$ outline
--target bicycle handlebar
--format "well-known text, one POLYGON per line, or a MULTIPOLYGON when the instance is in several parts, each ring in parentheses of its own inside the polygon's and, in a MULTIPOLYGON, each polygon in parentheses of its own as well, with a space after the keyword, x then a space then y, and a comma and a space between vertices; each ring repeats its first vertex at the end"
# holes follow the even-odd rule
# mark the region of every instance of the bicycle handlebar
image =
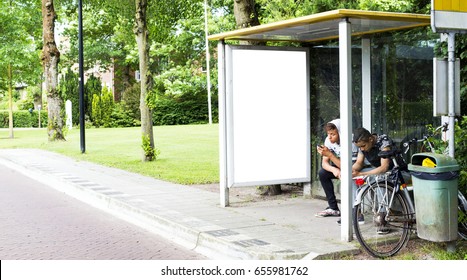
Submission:
POLYGON ((420 139, 414 138, 408 141, 403 143, 402 145, 404 149, 403 152, 405 154, 409 151, 410 147, 410 145, 417 143, 423 142, 427 141, 431 149, 433 150, 433 147, 431 141, 428 139, 438 134, 436 133, 441 130, 444 132, 448 131, 448 124, 447 122, 442 125, 438 127, 434 130, 432 134, 426 135, 423 136, 423 139, 420 139))
POLYGON ((444 124, 435 129, 435 132, 438 130, 442 128, 442 131, 445 132, 449 130, 448 128, 448 124, 446 121, 444 124))
POLYGON ((427 136, 424 136, 424 139, 420 139, 414 138, 408 141, 403 143, 402 145, 404 149, 403 150, 404 155, 405 153, 406 155, 410 148, 410 144, 411 145, 415 143, 419 143, 424 142, 427 138, 427 136))

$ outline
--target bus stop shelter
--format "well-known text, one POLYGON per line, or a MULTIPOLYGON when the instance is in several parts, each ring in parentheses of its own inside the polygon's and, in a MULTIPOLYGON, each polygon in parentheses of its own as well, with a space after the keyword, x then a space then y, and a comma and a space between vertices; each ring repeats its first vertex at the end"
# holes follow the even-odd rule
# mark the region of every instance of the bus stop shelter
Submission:
POLYGON ((339 51, 339 93, 341 128, 340 132, 341 158, 341 240, 352 241, 351 212, 352 202, 351 187, 352 81, 351 37, 361 37, 362 58, 362 125, 371 128, 371 73, 370 40, 365 35, 421 27, 430 25, 430 15, 352 10, 341 9, 209 36, 209 40, 218 40, 220 181, 220 204, 224 207, 229 205, 229 188, 247 186, 268 185, 286 183, 310 183, 311 155, 310 126, 310 112, 314 105, 310 104, 309 51, 303 47, 272 47, 235 44, 226 44, 226 41, 286 42, 295 43, 323 42, 337 39, 339 51))

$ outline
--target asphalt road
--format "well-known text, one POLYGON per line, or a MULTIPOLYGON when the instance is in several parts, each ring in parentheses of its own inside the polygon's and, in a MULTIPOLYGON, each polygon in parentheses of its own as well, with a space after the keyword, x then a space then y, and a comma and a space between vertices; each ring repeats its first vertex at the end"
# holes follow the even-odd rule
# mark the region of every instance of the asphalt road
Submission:
POLYGON ((194 260, 206 258, 145 230, 114 217, 109 214, 94 208, 84 203, 0 165, 0 260, 7 260, 173 260, 194 260))

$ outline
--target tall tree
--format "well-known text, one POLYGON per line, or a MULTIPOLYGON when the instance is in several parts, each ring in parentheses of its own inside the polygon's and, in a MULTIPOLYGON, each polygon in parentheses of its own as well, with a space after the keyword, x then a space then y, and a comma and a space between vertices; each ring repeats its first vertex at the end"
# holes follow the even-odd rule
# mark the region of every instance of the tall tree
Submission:
POLYGON ((39 33, 37 29, 38 22, 37 17, 31 16, 35 14, 38 7, 34 1, 30 0, 0 0, 0 92, 4 91, 8 91, 10 139, 14 137, 13 128, 13 95, 14 85, 21 84, 29 85, 38 83, 40 79, 40 74, 36 67, 40 65, 36 51, 37 45, 36 37, 37 39, 39 33))
POLYGON ((147 25, 147 16, 148 0, 136 0, 135 23, 134 31, 138 47, 140 79, 141 85, 140 105, 141 119, 141 125, 143 144, 143 161, 152 161, 155 155, 154 153, 155 149, 154 140, 152 116, 151 111, 146 103, 147 92, 150 91, 152 87, 152 78, 149 69, 149 31, 147 25))
POLYGON ((256 8, 256 4, 255 0, 234 0, 234 13, 236 21, 237 28, 244 28, 253 26, 260 25, 256 8))
MULTIPOLYGON (((148 92, 150 92, 153 84, 152 80, 153 72, 160 69, 156 59, 151 60, 150 51, 150 47, 155 43, 167 40, 171 33, 176 27, 179 19, 184 17, 193 6, 194 2, 199 2, 202 0, 175 0, 171 1, 153 0, 133 0, 119 1, 115 0, 111 1, 95 0, 88 2, 97 10, 102 9, 103 12, 108 11, 112 11, 112 17, 118 19, 116 26, 121 27, 127 27, 129 22, 134 21, 133 35, 137 44, 138 54, 139 69, 141 80, 141 90, 140 101, 143 159, 145 161, 153 160, 155 149, 152 118, 152 113, 146 102, 148 92), (129 14, 133 11, 133 20, 130 19, 129 14), (116 17, 115 13, 121 13, 120 17, 116 17), (133 4, 134 9, 129 7, 129 4, 133 4)), ((119 38, 129 38, 124 33, 119 30, 119 38)), ((132 56, 133 50, 130 50, 127 58, 132 56)))
POLYGON ((41 59, 43 63, 45 80, 45 90, 47 95, 48 109, 48 129, 47 127, 49 141, 61 140, 65 140, 63 132, 63 120, 61 114, 62 101, 60 97, 58 86, 58 66, 60 58, 60 54, 55 41, 55 22, 57 15, 54 8, 54 4, 53 0, 42 0, 43 35, 43 50, 41 59))

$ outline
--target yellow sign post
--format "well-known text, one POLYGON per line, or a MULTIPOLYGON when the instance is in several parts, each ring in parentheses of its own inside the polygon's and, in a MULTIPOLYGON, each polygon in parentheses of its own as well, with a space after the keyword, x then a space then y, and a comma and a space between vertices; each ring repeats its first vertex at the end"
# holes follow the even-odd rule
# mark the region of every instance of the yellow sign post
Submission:
POLYGON ((465 33, 467 30, 467 0, 432 0, 431 18, 431 22, 432 28, 434 32, 446 32, 465 33))
MULTIPOLYGON (((459 70, 456 71, 455 62, 455 37, 457 33, 467 33, 467 0, 432 0, 431 21, 433 32, 446 33, 448 42, 447 75, 445 81, 447 85, 447 93, 444 89, 434 93, 439 96, 447 94, 448 108, 447 116, 449 121, 449 128, 447 137, 448 141, 449 156, 453 158, 455 157, 455 140, 454 129, 456 113, 456 108, 460 100, 456 100, 456 75, 460 75, 459 70)), ((454 240, 447 243, 447 252, 456 252, 456 244, 454 240)))
POLYGON ((463 0, 434 0, 434 10, 441 11, 446 11, 463 12, 467 12, 467 1, 463 0))
MULTIPOLYGON (((467 33, 467 0, 431 0, 431 24, 434 32, 443 33, 447 33, 448 49, 448 56, 447 60, 448 68, 446 80, 447 85, 448 109, 447 115, 449 119, 449 130, 448 134, 449 150, 449 155, 454 158, 454 127, 456 112, 456 105, 458 105, 455 97, 456 87, 455 76, 456 78, 455 60, 455 35, 458 33, 467 33)), ((435 94, 440 95, 447 94, 443 91, 437 93, 435 88, 435 94)))

